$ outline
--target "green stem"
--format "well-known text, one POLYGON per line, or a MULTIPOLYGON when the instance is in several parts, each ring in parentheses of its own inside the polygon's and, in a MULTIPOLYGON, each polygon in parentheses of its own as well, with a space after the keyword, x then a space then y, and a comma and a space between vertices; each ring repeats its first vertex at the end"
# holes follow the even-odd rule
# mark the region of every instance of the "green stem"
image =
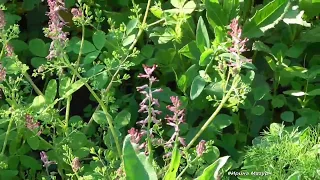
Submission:
POLYGON ((195 142, 207 127, 209 126, 220 111, 224 105, 231 95, 232 91, 233 93, 234 88, 236 88, 238 84, 240 79, 240 75, 237 75, 234 79, 234 80, 231 87, 225 96, 224 96, 219 105, 217 108, 206 122, 201 128, 198 132, 193 138, 190 142, 185 149, 186 150, 188 150, 195 142))
MULTIPOLYGON (((143 26, 144 27, 145 26, 149 27, 146 24, 146 20, 148 15, 151 3, 151 0, 148 0, 147 6, 146 9, 142 23, 142 27, 139 30, 135 39, 129 48, 127 53, 130 54, 130 53, 134 48, 144 30, 143 26)), ((110 90, 112 86, 114 81, 121 69, 121 64, 125 62, 129 56, 127 54, 121 61, 119 66, 116 71, 113 75, 106 89, 106 94, 110 90)), ((92 117, 90 122, 89 120, 87 127, 88 125, 89 127, 92 122, 92 117)), ((94 112, 95 112, 100 109, 99 104, 94 112)))
POLYGON ((35 91, 38 95, 42 95, 43 96, 44 95, 41 91, 33 81, 29 74, 26 72, 23 74, 24 76, 31 85, 35 91))
POLYGON ((8 128, 7 129, 6 134, 3 145, 1 153, 1 155, 5 155, 4 154, 8 140, 8 136, 9 136, 12 124, 14 119, 12 117, 9 122, 8 128))
MULTIPOLYGON (((70 107, 72 98, 72 95, 70 95, 67 99, 66 109, 65 118, 65 124, 66 134, 68 131, 68 127, 70 111, 70 107)), ((75 69, 77 70, 80 64, 80 61, 82 53, 83 46, 84 42, 85 31, 85 27, 86 26, 82 25, 82 35, 80 47, 78 57, 76 62, 76 66, 75 69)), ((76 76, 74 73, 71 80, 71 85, 75 80, 76 76)))
POLYGON ((106 116, 109 127, 110 130, 113 137, 115 141, 115 142, 119 157, 121 157, 121 150, 120 145, 119 143, 117 134, 115 133, 115 129, 113 125, 113 121, 112 117, 108 112, 107 108, 104 103, 98 96, 91 87, 81 76, 78 72, 77 72, 78 71, 71 66, 69 67, 73 72, 79 79, 84 81, 84 84, 90 92, 98 102, 99 104, 106 116))
POLYGON ((197 156, 196 158, 186 165, 186 166, 177 177, 176 179, 182 178, 181 177, 192 163, 196 161, 199 157, 197 156))

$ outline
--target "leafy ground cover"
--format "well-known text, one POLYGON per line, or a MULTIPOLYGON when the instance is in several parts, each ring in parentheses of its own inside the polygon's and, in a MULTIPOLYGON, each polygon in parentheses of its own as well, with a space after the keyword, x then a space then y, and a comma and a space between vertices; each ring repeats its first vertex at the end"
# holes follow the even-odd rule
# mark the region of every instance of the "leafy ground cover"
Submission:
POLYGON ((319 19, 320 5, 319 1, 299 0, 156 0, 119 0, 115 1, 95 0, 23 0, 0 0, 0 98, 0 179, 68 179, 103 180, 107 179, 152 180, 162 179, 166 180, 185 179, 209 180, 232 179, 267 179, 276 180, 317 179, 320 175, 320 157, 319 94, 320 55, 319 51, 320 33, 319 19))

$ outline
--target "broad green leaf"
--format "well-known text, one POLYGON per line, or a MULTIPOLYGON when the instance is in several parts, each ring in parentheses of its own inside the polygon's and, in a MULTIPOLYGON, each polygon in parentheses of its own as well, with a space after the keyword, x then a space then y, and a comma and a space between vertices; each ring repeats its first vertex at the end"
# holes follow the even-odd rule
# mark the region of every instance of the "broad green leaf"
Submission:
POLYGON ((155 17, 160 18, 161 18, 163 14, 163 10, 160 8, 156 6, 152 6, 150 9, 151 12, 155 17))
POLYGON ((280 108, 285 104, 286 100, 287 99, 283 96, 285 95, 279 94, 281 95, 273 96, 272 100, 271 104, 272 103, 273 108, 280 108))
POLYGON ((291 111, 286 111, 282 113, 281 114, 280 116, 283 121, 289 122, 293 122, 294 118, 294 113, 291 111))
POLYGON ((253 38, 257 38, 263 36, 266 31, 272 28, 281 21, 285 14, 288 10, 290 6, 290 4, 289 0, 273 0, 255 13, 255 15, 246 23, 245 24, 243 28, 243 35, 244 37, 253 38))
POLYGON ((224 0, 223 3, 223 8, 225 13, 226 11, 227 20, 230 21, 237 16, 237 14, 239 6, 239 0, 224 0))
POLYGON ((154 46, 150 45, 147 45, 143 46, 141 50, 141 54, 146 58, 151 58, 153 54, 155 49, 154 46))
POLYGON ((84 77, 91 77, 97 74, 102 71, 105 67, 105 65, 99 64, 97 65, 96 65, 91 68, 86 72, 84 73, 84 77))
POLYGON ((224 114, 218 114, 215 118, 213 122, 211 123, 220 130, 225 128, 232 124, 232 117, 228 115, 224 114))
POLYGON ((31 149, 36 150, 39 148, 40 142, 39 137, 37 136, 31 136, 27 138, 27 142, 31 148, 31 149))
POLYGON ((264 107, 260 105, 258 105, 254 106, 251 110, 251 113, 258 116, 262 115, 265 111, 265 108, 264 107))
POLYGON ((206 50, 201 54, 199 64, 201 66, 205 66, 209 64, 211 60, 212 55, 211 57, 211 55, 215 52, 211 49, 208 49, 206 50))
POLYGON ((84 64, 90 64, 95 60, 97 59, 100 53, 100 51, 93 51, 95 52, 88 53, 85 57, 83 61, 84 64))
POLYGON ((310 19, 314 17, 315 16, 319 15, 320 11, 320 1, 318 0, 299 0, 299 7, 300 9, 305 11, 305 13, 308 17, 310 19))
POLYGON ((297 58, 303 53, 307 46, 307 43, 303 42, 296 42, 298 43, 294 43, 292 47, 287 51, 286 52, 286 56, 293 58, 297 58))
POLYGON ((307 93, 309 96, 316 96, 320 95, 320 89, 315 89, 307 93))
POLYGON ((284 76, 291 77, 299 77, 305 79, 307 79, 308 78, 307 69, 303 67, 297 66, 290 66, 292 67, 287 67, 283 69, 281 74, 284 76))
POLYGON ((270 54, 272 54, 272 52, 270 48, 262 42, 260 41, 255 41, 253 44, 252 49, 256 51, 260 51, 270 54))
POLYGON ((206 86, 204 90, 207 94, 212 96, 212 97, 216 96, 217 98, 217 99, 221 100, 224 94, 223 86, 223 82, 221 81, 219 82, 215 82, 211 83, 207 86, 206 86))
POLYGON ((179 53, 191 59, 198 60, 200 57, 201 53, 199 49, 198 50, 197 45, 195 41, 193 41, 189 43, 179 50, 179 53))
POLYGON ((136 35, 135 34, 131 34, 133 35, 129 35, 125 40, 124 38, 123 45, 123 46, 127 46, 133 43, 135 39, 136 35))
POLYGON ((164 178, 164 180, 171 180, 176 179, 177 172, 179 168, 180 165, 181 155, 179 151, 179 149, 177 145, 178 144, 176 144, 172 152, 171 163, 170 161, 169 169, 168 169, 164 178))
MULTIPOLYGON (((86 54, 91 52, 96 51, 96 49, 94 45, 90 42, 86 40, 84 40, 82 47, 82 54, 86 54)), ((79 54, 81 45, 81 40, 80 40, 75 44, 74 44, 73 48, 73 52, 77 54, 79 54)))
POLYGON ((11 40, 10 40, 9 44, 13 47, 14 51, 14 52, 18 53, 28 49, 28 47, 29 47, 27 43, 21 40, 17 39, 13 39, 11 40))
POLYGON ((57 83, 55 79, 51 79, 49 82, 45 91, 45 95, 46 103, 50 104, 53 103, 54 100, 56 96, 57 92, 57 83))
POLYGON ((127 110, 125 109, 123 110, 117 114, 117 115, 114 120, 115 127, 118 129, 122 128, 123 127, 124 127, 130 123, 131 117, 131 113, 127 110))
POLYGON ((197 178, 194 180, 211 180, 213 175, 214 180, 215 179, 218 179, 220 169, 225 165, 229 157, 230 156, 226 156, 222 157, 217 160, 212 164, 206 168, 204 170, 202 174, 197 178))
POLYGON ((300 40, 304 42, 314 43, 316 42, 320 42, 320 26, 314 26, 316 27, 307 30, 301 33, 300 34, 300 40))
POLYGON ((176 8, 181 9, 185 3, 187 1, 185 0, 170 0, 170 3, 176 8))
POLYGON ((95 46, 98 50, 101 50, 104 46, 106 42, 106 36, 104 32, 99 30, 100 31, 97 31, 93 34, 92 39, 95 46))
POLYGON ((30 156, 22 155, 20 157, 20 161, 23 166, 27 168, 29 168, 35 170, 41 170, 42 168, 41 163, 40 165, 40 160, 37 161, 36 159, 30 156))
POLYGON ((256 101, 258 101, 264 98, 264 96, 265 96, 270 93, 270 89, 269 86, 264 84, 265 85, 259 86, 257 87, 252 90, 253 92, 255 102, 256 101))
POLYGON ((19 172, 18 170, 3 169, 1 170, 0 171, 0 179, 13 179, 17 176, 19 172))
POLYGON ((45 103, 45 97, 41 95, 37 96, 36 96, 33 101, 31 105, 31 109, 32 108, 34 112, 38 112, 40 109, 44 107, 45 103))
POLYGON ((197 46, 201 51, 202 53, 205 49, 205 47, 208 48, 210 47, 210 41, 206 26, 205 25, 205 24, 202 17, 200 15, 198 22, 196 33, 196 40, 197 46))
POLYGON ((33 39, 29 41, 29 49, 33 55, 35 55, 41 57, 46 57, 48 54, 48 50, 46 45, 44 41, 40 39, 33 39))
POLYGON ((126 34, 129 35, 136 27, 137 29, 137 26, 139 22, 139 20, 135 18, 135 19, 130 20, 127 25, 126 28, 126 34))
POLYGON ((47 59, 42 57, 33 57, 31 60, 31 65, 35 68, 37 68, 41 66, 42 65, 47 63, 47 59))
POLYGON ((184 14, 190 14, 195 10, 196 6, 196 5, 194 1, 189 1, 183 6, 182 11, 184 14))
POLYGON ((72 148, 74 150, 78 150, 79 148, 84 147, 88 144, 88 140, 85 134, 81 132, 74 132, 69 135, 70 141, 70 145, 69 143, 70 148, 72 148))
POLYGON ((102 126, 108 125, 107 124, 107 120, 106 116, 103 111, 96 111, 95 113, 94 111, 93 117, 92 115, 94 121, 98 124, 102 126))
POLYGON ((68 88, 68 89, 63 96, 63 97, 67 97, 71 95, 83 86, 85 82, 83 81, 85 80, 79 80, 75 82, 68 88))
POLYGON ((124 140, 123 147, 123 158, 124 168, 127 180, 158 180, 157 175, 153 167, 149 162, 144 154, 144 153, 137 154, 136 149, 130 141, 131 137, 130 135, 127 135, 124 140))
POLYGON ((64 96, 69 87, 71 83, 71 79, 70 78, 65 76, 64 78, 63 76, 60 80, 59 85, 59 96, 62 97, 64 96))
POLYGON ((212 28, 214 28, 217 26, 223 27, 227 25, 228 23, 227 17, 225 16, 225 12, 223 11, 223 7, 219 4, 219 0, 205 0, 205 7, 207 11, 207 13, 206 15, 210 25, 211 25, 212 28))
POLYGON ((190 96, 191 100, 194 100, 195 99, 200 95, 204 88, 206 84, 206 83, 204 79, 202 79, 199 75, 195 77, 192 83, 191 87, 190 96))

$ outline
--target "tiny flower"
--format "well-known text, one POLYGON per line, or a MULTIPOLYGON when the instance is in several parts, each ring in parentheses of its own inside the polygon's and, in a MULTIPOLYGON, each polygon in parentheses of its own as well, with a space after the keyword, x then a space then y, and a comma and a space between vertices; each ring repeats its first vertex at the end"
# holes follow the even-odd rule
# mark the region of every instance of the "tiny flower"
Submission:
POLYGON ((0 81, 4 81, 6 77, 6 70, 0 63, 0 81))
POLYGON ((139 143, 141 139, 144 134, 140 132, 136 129, 134 128, 130 128, 132 129, 128 130, 128 134, 132 135, 131 136, 131 142, 136 144, 140 144, 139 143))
POLYGON ((6 23, 5 16, 3 10, 0 9, 0 29, 3 29, 5 27, 6 23))
MULTIPOLYGON (((149 67, 143 64, 143 67, 146 74, 141 74, 141 73, 137 76, 140 78, 147 78, 147 79, 151 78, 152 73, 153 73, 156 68, 159 66, 155 65, 151 66, 153 67, 149 67)), ((153 81, 155 81, 155 77, 152 77, 153 79, 153 81)))
POLYGON ((44 167, 48 168, 51 164, 55 164, 55 162, 53 161, 49 161, 48 158, 47 154, 43 151, 41 151, 40 154, 41 160, 43 163, 43 167, 44 167))
POLYGON ((75 157, 72 162, 72 169, 75 173, 76 172, 81 168, 81 164, 79 158, 77 157, 75 157))
POLYGON ((83 14, 81 10, 77 8, 73 8, 72 7, 71 12, 73 16, 73 17, 78 18, 83 16, 83 14))
POLYGON ((7 57, 10 57, 14 56, 14 50, 12 46, 8 44, 5 46, 6 52, 7 57))
MULTIPOLYGON (((30 115, 28 114, 27 113, 25 117, 26 121, 26 126, 29 130, 33 131, 38 128, 40 127, 40 123, 38 122, 34 122, 34 118, 30 115)), ((42 130, 41 130, 37 132, 37 135, 40 135, 42 132, 42 130)))
POLYGON ((196 147, 196 151, 198 156, 201 157, 205 151, 206 149, 206 144, 205 146, 206 141, 203 140, 202 139, 196 147))

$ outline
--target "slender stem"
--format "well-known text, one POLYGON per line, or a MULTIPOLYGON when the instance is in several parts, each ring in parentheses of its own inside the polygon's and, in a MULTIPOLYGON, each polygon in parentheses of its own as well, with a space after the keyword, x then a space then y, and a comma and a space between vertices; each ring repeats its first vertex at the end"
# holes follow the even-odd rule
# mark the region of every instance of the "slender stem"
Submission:
POLYGON ((8 140, 8 136, 9 136, 12 124, 14 119, 12 117, 9 122, 8 128, 7 129, 6 134, 3 145, 1 153, 1 155, 5 155, 4 154, 8 140))
MULTIPOLYGON (((69 117, 70 113, 70 108, 72 97, 72 95, 70 95, 67 99, 66 109, 65 118, 65 122, 66 134, 68 130, 69 117)), ((78 57, 76 62, 76 66, 75 69, 77 70, 80 64, 80 61, 82 53, 83 46, 84 42, 85 31, 85 27, 86 26, 82 25, 82 35, 80 47, 78 57)), ((71 85, 75 80, 76 76, 74 73, 71 80, 71 85)))
POLYGON ((42 95, 43 96, 44 95, 41 91, 33 81, 29 74, 26 72, 23 74, 24 76, 31 85, 35 91, 38 95, 42 95))
MULTIPOLYGON (((87 82, 84 81, 84 84, 90 92, 98 102, 99 104, 106 116, 109 127, 109 128, 111 131, 113 137, 115 141, 115 142, 119 157, 121 157, 121 150, 120 145, 119 143, 117 134, 115 133, 115 129, 113 125, 113 121, 112 117, 108 112, 107 108, 104 103, 98 96, 87 82)), ((70 68, 80 80, 84 80, 81 76, 77 71, 77 70, 70 66, 70 68)))
POLYGON ((217 108, 206 122, 198 132, 193 138, 190 142, 185 149, 186 150, 188 150, 195 142, 207 127, 209 126, 220 111, 224 105, 231 95, 231 94, 238 84, 240 79, 240 77, 238 74, 234 79, 234 80, 231 87, 227 93, 223 98, 218 107, 217 108))
POLYGON ((177 177, 176 179, 179 179, 185 172, 192 163, 196 161, 199 157, 197 155, 197 157, 185 166, 185 167, 177 177))
MULTIPOLYGON (((144 26, 145 26, 149 27, 146 24, 146 20, 148 15, 151 3, 151 0, 148 0, 147 6, 146 9, 142 23, 142 27, 139 30, 135 39, 129 48, 127 53, 130 54, 131 51, 133 50, 141 35, 144 30, 144 26)), ((113 75, 106 89, 106 93, 107 91, 108 93, 112 86, 114 81, 121 69, 121 64, 125 62, 129 56, 128 55, 124 57, 116 71, 113 75)), ((95 111, 99 110, 100 107, 99 104, 94 112, 97 112, 95 111)), ((89 126, 92 122, 92 118, 91 118, 87 126, 89 126)))
POLYGON ((155 25, 160 23, 164 21, 165 21, 165 19, 161 19, 159 20, 154 22, 149 24, 150 25, 147 25, 148 28, 155 25))

